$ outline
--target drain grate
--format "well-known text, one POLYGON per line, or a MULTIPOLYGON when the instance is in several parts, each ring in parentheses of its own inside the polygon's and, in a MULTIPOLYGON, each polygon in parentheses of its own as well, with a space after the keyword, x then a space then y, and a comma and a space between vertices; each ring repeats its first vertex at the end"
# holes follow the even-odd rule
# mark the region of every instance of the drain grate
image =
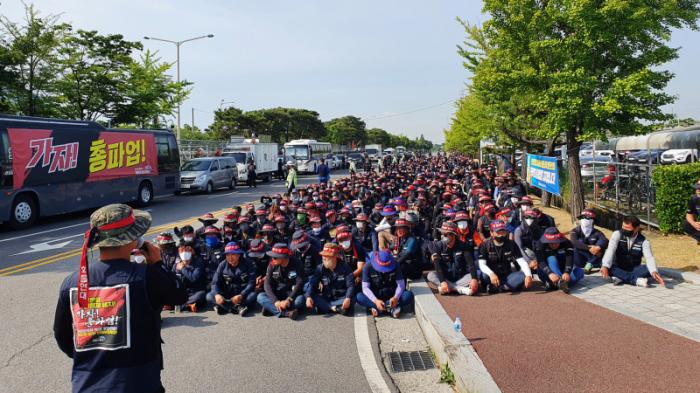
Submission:
POLYGON ((427 351, 414 351, 410 352, 389 352, 389 358, 391 363, 392 371, 395 373, 401 372, 416 371, 431 369, 435 367, 431 353, 427 351))

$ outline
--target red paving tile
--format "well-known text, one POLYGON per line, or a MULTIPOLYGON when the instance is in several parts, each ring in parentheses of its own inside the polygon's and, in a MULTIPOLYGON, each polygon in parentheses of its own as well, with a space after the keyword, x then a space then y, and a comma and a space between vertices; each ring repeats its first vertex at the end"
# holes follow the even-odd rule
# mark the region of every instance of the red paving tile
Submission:
POLYGON ((476 297, 436 296, 452 319, 459 315, 462 321, 464 334, 471 342, 482 360, 503 392, 700 392, 700 343, 677 335, 560 292, 545 293, 539 289, 518 294, 481 295, 476 297))

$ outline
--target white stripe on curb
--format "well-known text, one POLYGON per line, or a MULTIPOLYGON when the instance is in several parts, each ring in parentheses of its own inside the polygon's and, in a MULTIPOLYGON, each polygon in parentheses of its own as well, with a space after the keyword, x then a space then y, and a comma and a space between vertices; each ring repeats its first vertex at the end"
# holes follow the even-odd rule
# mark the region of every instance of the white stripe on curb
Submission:
POLYGON ((391 392, 378 367, 377 363, 371 343, 368 330, 367 316, 360 312, 356 311, 354 318, 354 330, 356 343, 361 365, 369 385, 373 393, 391 393, 391 392))

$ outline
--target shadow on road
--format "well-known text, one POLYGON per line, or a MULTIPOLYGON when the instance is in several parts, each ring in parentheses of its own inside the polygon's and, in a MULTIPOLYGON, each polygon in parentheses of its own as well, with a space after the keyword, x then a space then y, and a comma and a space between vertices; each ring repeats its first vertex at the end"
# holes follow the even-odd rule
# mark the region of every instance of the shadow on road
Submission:
POLYGON ((207 317, 203 315, 188 315, 184 316, 174 316, 170 317, 164 316, 162 323, 162 329, 181 326, 198 327, 203 327, 212 326, 218 324, 218 322, 212 321, 207 317))

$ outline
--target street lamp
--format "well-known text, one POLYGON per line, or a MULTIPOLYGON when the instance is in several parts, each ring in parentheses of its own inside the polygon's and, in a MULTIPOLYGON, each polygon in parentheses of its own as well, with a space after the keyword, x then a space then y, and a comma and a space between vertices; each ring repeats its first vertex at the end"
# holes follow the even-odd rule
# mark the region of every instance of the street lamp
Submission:
POLYGON ((236 102, 234 101, 224 101, 224 99, 221 99, 221 100, 220 104, 219 109, 222 109, 223 105, 228 104, 232 104, 236 102))
MULTIPOLYGON (((177 58, 176 62, 177 72, 177 81, 179 85, 180 79, 180 46, 184 43, 200 39, 209 38, 213 38, 214 36, 212 33, 207 35, 190 38, 185 40, 175 41, 153 37, 145 36, 144 39, 147 40, 152 40, 165 42, 175 44, 177 49, 177 58)), ((178 101, 177 110, 177 119, 176 138, 180 141, 180 130, 181 126, 180 111, 180 104, 178 101)))

